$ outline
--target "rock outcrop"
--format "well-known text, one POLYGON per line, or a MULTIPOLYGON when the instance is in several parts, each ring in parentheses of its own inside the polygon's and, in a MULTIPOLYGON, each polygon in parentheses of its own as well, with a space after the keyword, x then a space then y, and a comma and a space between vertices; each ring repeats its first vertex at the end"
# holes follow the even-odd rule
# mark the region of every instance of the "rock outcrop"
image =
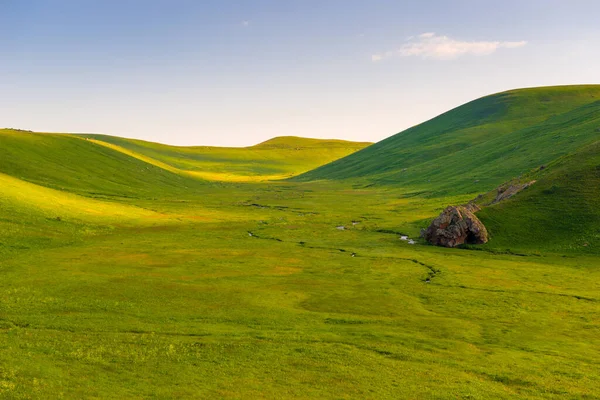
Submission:
POLYGON ((455 247, 464 244, 480 244, 487 243, 488 239, 488 234, 487 230, 483 224, 474 213, 480 209, 475 204, 470 204, 465 206, 449 206, 435 219, 423 234, 424 238, 430 243, 434 245, 446 247, 455 247))
POLYGON ((501 186, 497 189, 497 193, 496 198, 489 205, 495 204, 508 199, 537 182, 535 180, 524 184, 506 184, 501 186))

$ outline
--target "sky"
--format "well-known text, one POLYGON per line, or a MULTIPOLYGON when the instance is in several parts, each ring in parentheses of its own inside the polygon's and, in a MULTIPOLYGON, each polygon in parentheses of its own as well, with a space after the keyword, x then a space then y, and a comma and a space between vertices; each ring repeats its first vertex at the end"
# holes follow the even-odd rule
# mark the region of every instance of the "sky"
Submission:
POLYGON ((0 126, 47 132, 100 133, 180 145, 250 146, 276 136, 299 136, 376 142, 481 96, 515 88, 567 84, 600 84, 600 0, 461 0, 447 1, 353 0, 0 0, 0 126))

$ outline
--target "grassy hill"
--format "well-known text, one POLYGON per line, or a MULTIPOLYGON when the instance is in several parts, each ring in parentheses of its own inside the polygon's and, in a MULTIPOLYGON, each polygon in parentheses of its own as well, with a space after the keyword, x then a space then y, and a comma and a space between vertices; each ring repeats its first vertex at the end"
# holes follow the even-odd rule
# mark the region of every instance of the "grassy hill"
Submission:
POLYGON ((5 129, 0 131, 0 172, 36 184, 56 189, 94 196, 153 197, 170 194, 179 195, 192 191, 205 181, 235 181, 266 180, 291 176, 311 169, 365 147, 367 143, 287 137, 278 138, 247 148, 191 147, 178 147, 101 135, 71 135, 40 133, 5 129))
POLYGON ((31 183, 59 190, 92 196, 155 197, 171 193, 180 193, 191 190, 201 184, 199 180, 169 171, 125 154, 91 142, 75 136, 6 130, 0 130, 0 172, 31 183))
POLYGON ((207 180, 236 181, 251 181, 288 178, 348 155, 371 144, 336 140, 328 140, 293 137, 277 137, 254 146, 239 148, 215 147, 204 146, 188 147, 171 146, 144 141, 103 135, 80 135, 99 144, 103 144, 115 150, 124 152, 164 168, 171 168, 207 180))
POLYGON ((381 184, 401 186, 408 189, 442 194, 453 194, 485 192, 522 173, 570 153, 583 146, 597 140, 600 136, 600 85, 554 87, 514 90, 485 97, 471 102, 375 144, 354 154, 321 167, 295 178, 299 181, 326 180, 359 180, 381 184))
POLYGON ((535 184, 507 200, 483 209, 478 214, 491 233, 492 237, 489 247, 534 250, 538 252, 556 251, 564 251, 582 253, 600 253, 600 141, 554 161, 545 168, 524 175, 520 180, 525 181, 537 180, 535 184))

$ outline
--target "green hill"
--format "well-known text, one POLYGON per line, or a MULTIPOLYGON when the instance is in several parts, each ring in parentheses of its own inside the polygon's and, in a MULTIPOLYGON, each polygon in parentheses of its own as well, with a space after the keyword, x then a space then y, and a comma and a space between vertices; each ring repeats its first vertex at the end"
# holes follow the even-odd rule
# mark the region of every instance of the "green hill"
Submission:
POLYGON ((167 169, 171 168, 207 180, 236 181, 250 181, 289 178, 350 154, 367 146, 371 143, 361 143, 338 140, 328 140, 293 137, 277 137, 254 146, 238 148, 199 146, 193 147, 172 146, 138 140, 102 135, 80 135, 85 138, 110 147, 115 150, 121 151, 167 169))
POLYGON ((276 138, 249 148, 178 147, 101 135, 73 135, 38 133, 5 129, 0 131, 0 172, 31 183, 51 188, 90 196, 157 197, 167 194, 175 195, 189 192, 207 181, 230 181, 263 180, 291 176, 311 169, 362 148, 368 144, 340 141, 297 138, 276 138))
POLYGON ((563 156, 597 140, 600 135, 600 85, 570 86, 514 90, 485 97, 466 104, 419 125, 391 137, 354 154, 321 167, 295 178, 300 181, 325 180, 361 180, 366 183, 374 182, 383 185, 396 185, 416 191, 434 192, 438 194, 453 194, 485 192, 524 172, 563 156))
POLYGON ((525 249, 539 251, 575 251, 581 253, 600 252, 600 142, 596 142, 579 151, 559 159, 550 164, 544 169, 535 171, 522 177, 522 181, 536 180, 535 184, 507 200, 483 209, 478 215, 491 232, 492 239, 488 246, 495 248, 525 249))
POLYGON ((67 135, 28 132, 9 130, 0 130, 0 172, 31 183, 51 188, 90 196, 153 197, 166 193, 178 193, 200 185, 200 181, 164 169, 119 152, 75 136, 67 135))

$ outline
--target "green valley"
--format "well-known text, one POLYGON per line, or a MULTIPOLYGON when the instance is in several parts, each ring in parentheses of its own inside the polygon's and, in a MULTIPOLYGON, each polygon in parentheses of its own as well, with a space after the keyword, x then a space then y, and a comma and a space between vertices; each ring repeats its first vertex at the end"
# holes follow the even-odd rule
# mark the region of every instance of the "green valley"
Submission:
POLYGON ((247 148, 179 147, 111 136, 54 134, 0 130, 0 398, 19 399, 79 398, 146 399, 200 398, 445 399, 600 399, 600 121, 600 85, 525 89, 483 97, 376 144, 282 136, 247 148), (483 208, 478 215, 491 233, 488 244, 450 249, 430 246, 418 235, 445 206, 466 203, 477 197, 483 208), (489 205, 499 185, 508 182, 537 182, 504 202, 489 205))

